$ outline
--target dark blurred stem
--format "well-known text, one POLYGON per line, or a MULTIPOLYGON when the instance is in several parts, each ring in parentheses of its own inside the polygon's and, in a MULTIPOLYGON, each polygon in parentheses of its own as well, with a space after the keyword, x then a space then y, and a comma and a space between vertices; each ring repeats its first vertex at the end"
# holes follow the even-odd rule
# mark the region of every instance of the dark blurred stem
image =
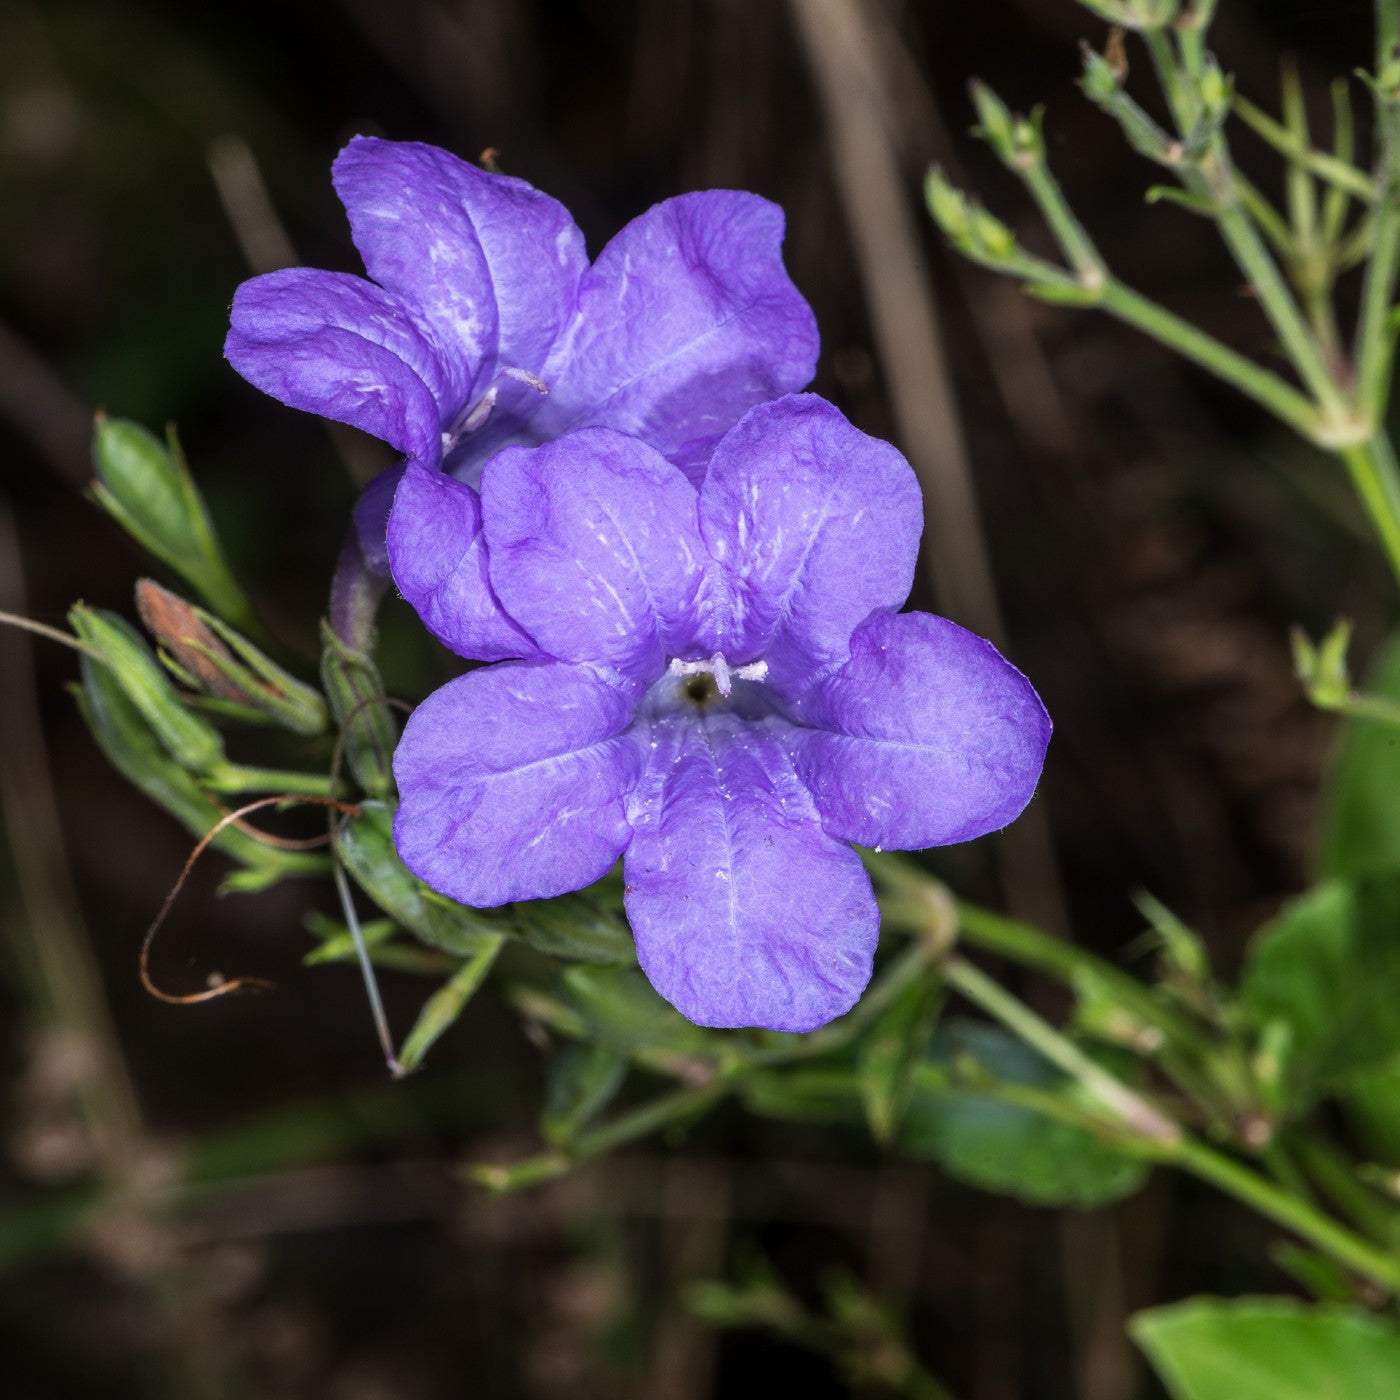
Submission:
POLYGON ((364 556, 356 526, 351 520, 332 581, 329 605, 329 624, 347 648, 368 656, 373 648, 375 616, 390 580, 371 569, 364 556))
MULTIPOLYGON (((130 1161, 139 1148, 143 1127, 140 1107, 110 1015, 97 964, 84 926, 56 806, 34 688, 29 642, 20 632, 0 634, 0 711, 5 717, 0 729, 0 809, 16 869, 23 914, 11 923, 15 943, 31 979, 31 995, 57 1029, 85 1040, 91 1055, 91 1070, 79 1088, 79 1102, 95 1144, 109 1169, 130 1161)), ((7 503, 0 499, 0 602, 24 607, 19 545, 7 503)))
MULTIPOLYGON (((1005 631, 950 369, 938 325, 934 291, 908 195, 911 182, 902 167, 892 124, 891 83, 864 0, 790 0, 789 8, 824 112, 834 174, 855 254, 900 443, 916 471, 927 500, 927 559, 941 610, 1004 649, 1005 631)), ((1005 896, 1012 908, 1055 930, 1066 926, 1068 920, 1045 807, 1034 805, 997 845, 1005 896)))

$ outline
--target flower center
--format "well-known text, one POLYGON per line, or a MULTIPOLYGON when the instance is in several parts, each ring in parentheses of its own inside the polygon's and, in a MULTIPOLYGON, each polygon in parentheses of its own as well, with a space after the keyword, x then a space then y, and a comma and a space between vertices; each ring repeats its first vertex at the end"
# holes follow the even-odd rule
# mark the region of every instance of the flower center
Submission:
POLYGON ((761 660, 736 668, 730 668, 722 652, 717 652, 707 660, 686 661, 676 658, 671 660, 669 670, 672 675, 683 678, 682 690, 687 699, 701 706, 717 697, 727 697, 731 694, 733 678, 760 682, 767 676, 768 664, 761 660))
POLYGON ((529 371, 511 366, 501 366, 489 386, 480 398, 463 410, 449 427, 442 432, 442 450, 444 459, 465 436, 480 429, 490 417, 499 396, 502 379, 510 379, 528 385, 542 395, 548 394, 550 385, 529 371))

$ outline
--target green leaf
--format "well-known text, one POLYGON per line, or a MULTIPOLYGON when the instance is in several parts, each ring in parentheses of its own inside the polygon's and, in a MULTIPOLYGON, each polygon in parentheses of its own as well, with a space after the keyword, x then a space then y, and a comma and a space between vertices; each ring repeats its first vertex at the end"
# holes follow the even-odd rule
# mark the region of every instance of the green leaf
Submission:
POLYGON ((928 978, 921 978, 906 988, 878 1018, 862 1038, 858 1058, 858 1073, 862 1102, 872 1135, 882 1146, 891 1144, 912 1094, 914 1065, 923 1057, 934 1027, 942 990, 928 978))
POLYGON ((339 829, 335 846, 346 868, 382 911, 430 946, 461 957, 473 957, 487 941, 505 932, 501 920, 433 894, 399 861, 392 836, 393 806, 386 802, 367 801, 361 804, 361 816, 347 820, 339 829))
POLYGON ((398 1056, 400 1071, 407 1073, 417 1069, 436 1040, 460 1017, 469 1001, 481 985, 494 962, 504 942, 504 936, 498 935, 482 941, 478 951, 458 969, 448 981, 426 1001, 398 1056))
MULTIPOLYGON (((1400 728, 1363 717, 1347 720, 1324 794, 1318 869, 1321 876, 1352 877, 1400 869, 1400 728)), ((1400 634, 1388 640, 1375 662, 1364 687, 1366 693, 1400 701, 1400 634)))
POLYGON ((511 906, 510 914, 518 934, 541 953, 569 962, 614 965, 634 964, 636 960, 634 939, 621 914, 608 907, 604 888, 600 885, 584 891, 551 899, 518 903, 511 906))
POLYGON ((1274 1047, 1282 1062, 1280 1080, 1285 1099, 1298 1111, 1362 1073, 1400 1057, 1400 877, 1353 882, 1329 881, 1291 902, 1254 937, 1241 982, 1239 1007, 1248 1024, 1274 1047))
POLYGON ((1012 1195, 1031 1204, 1095 1206, 1135 1191, 1145 1176, 1145 1167, 1079 1127, 998 1098, 975 1084, 960 1084, 947 1072, 970 1060, 994 1081, 1053 1093, 1067 1083, 1062 1075, 1034 1052, 996 1026, 956 1019, 938 1028, 926 1064, 936 1073, 918 1075, 901 1134, 902 1146, 913 1156, 936 1160, 949 1175, 983 1189, 1012 1195))
POLYGON ((1247 1299, 1230 1302, 1201 1298, 1136 1315, 1131 1324, 1132 1334, 1148 1356, 1174 1400, 1393 1400, 1400 1391, 1400 1333, 1392 1326, 1359 1311, 1329 1305, 1312 1307, 1287 1299, 1247 1299))
POLYGON ((1344 1109, 1356 1130, 1368 1156, 1393 1167, 1400 1167, 1400 1060, 1393 1061, 1348 1080, 1342 1099, 1344 1109))
POLYGON ((750 1073, 738 1081, 737 1088, 746 1109, 753 1114, 785 1121, 826 1124, 860 1122, 862 1115, 862 1103, 857 1078, 850 1069, 810 1067, 750 1073))
POLYGON ((574 964, 563 971, 561 979, 566 998, 599 1037, 617 1049, 656 1048, 687 1053, 713 1049, 716 1037, 685 1019, 656 993, 638 970, 574 964))
POLYGON ((567 1146, 579 1131, 611 1102, 624 1080, 628 1066, 627 1057, 611 1046, 596 1042, 566 1046, 555 1058, 550 1068, 545 1102, 540 1119, 541 1136, 552 1146, 567 1146))

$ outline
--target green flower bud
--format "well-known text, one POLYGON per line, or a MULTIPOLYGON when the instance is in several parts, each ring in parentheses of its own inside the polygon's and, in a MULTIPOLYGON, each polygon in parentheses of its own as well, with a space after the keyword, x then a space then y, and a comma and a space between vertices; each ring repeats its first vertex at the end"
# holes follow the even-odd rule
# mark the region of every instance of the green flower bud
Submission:
POLYGON ((1083 72, 1080 81, 1080 86, 1090 100, 1101 106, 1111 103, 1119 96, 1121 85, 1120 70, 1108 59, 1086 43, 1082 45, 1083 72))
POLYGON ((194 588, 214 610, 244 626, 253 626, 250 604, 225 564, 207 509, 191 477, 172 428, 165 445, 139 424, 100 415, 96 417, 93 459, 97 478, 90 489, 91 495, 143 548, 174 570, 194 588))
POLYGON ((1222 71, 1214 55, 1206 54, 1198 87, 1203 105, 1205 119, 1216 124, 1223 121, 1228 114, 1233 97, 1233 80, 1222 71))
POLYGON ((977 132, 992 148, 1003 161, 1009 164, 1015 160, 1014 122, 1010 111, 997 94, 984 83, 974 80, 970 85, 971 94, 977 113, 979 122, 977 132))
POLYGON ((223 741, 216 729, 186 705, 144 641, 130 624, 116 614, 78 604, 70 611, 69 620, 75 634, 107 669, 165 750, 182 768, 200 774, 214 768, 223 759, 223 741))
POLYGON ((1179 0, 1080 0, 1081 5, 1109 23, 1137 31, 1150 31, 1163 29, 1173 22, 1179 9, 1179 0))
POLYGON ((1344 620, 1338 622, 1320 643, 1314 645, 1299 628, 1292 629, 1291 638, 1295 671, 1313 704, 1323 709, 1340 710, 1350 701, 1352 689, 1347 658, 1353 624, 1344 620))
POLYGON ((326 704, 319 692, 292 677, 228 624, 149 579, 141 579, 136 586, 136 604, 143 623, 161 645, 164 664, 184 684, 208 697, 212 709, 249 721, 273 722, 305 736, 323 732, 327 722, 326 704))
MULTIPOLYGON (((84 719, 107 760, 143 794, 174 817, 192 834, 200 838, 217 826, 225 811, 199 787, 194 778, 173 758, 110 666, 85 655, 81 663, 82 684, 73 688, 84 719)), ((282 875, 324 870, 324 856, 280 851, 263 845, 231 824, 214 837, 214 846, 247 868, 226 879, 224 888, 254 890, 275 883, 282 875)))
POLYGON ((926 175, 924 189, 926 203, 932 218, 948 238, 956 242, 964 238, 968 228, 968 210, 966 197, 947 180, 940 168, 932 167, 926 175))
POLYGON ((977 255, 990 262, 1008 262, 1014 260, 1020 251, 1014 236, 1009 228, 980 205, 972 205, 969 212, 969 241, 977 255))

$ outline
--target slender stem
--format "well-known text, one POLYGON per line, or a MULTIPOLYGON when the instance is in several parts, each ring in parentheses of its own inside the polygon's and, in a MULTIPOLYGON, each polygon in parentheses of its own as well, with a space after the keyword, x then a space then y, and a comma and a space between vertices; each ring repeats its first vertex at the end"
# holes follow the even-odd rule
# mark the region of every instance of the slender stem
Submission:
POLYGON ((49 625, 0 609, 0 625, 8 625, 62 644, 100 662, 104 660, 101 654, 70 634, 49 625))
POLYGON ((1374 213, 1370 259, 1366 266, 1354 351, 1357 409, 1377 424, 1384 415, 1388 393, 1394 334, 1391 319, 1397 275, 1400 271, 1400 99, 1391 93, 1377 96, 1380 155, 1375 186, 1380 198, 1374 213))
POLYGON ((1184 136, 1195 123, 1198 104, 1191 84, 1182 81, 1171 40, 1163 30, 1151 30, 1143 33, 1142 37, 1148 49, 1162 92, 1170 107, 1179 132, 1184 136))
POLYGON ((1142 1139, 1170 1144, 1181 1140, 1181 1128, 1159 1110, 1089 1058, 1078 1047, 985 974, 961 957, 952 957, 943 966, 943 976, 948 983, 1074 1079, 1104 1108, 1142 1139))
POLYGON ((396 1078, 401 1077, 402 1071, 395 1053, 393 1040, 368 949, 365 942, 357 912, 342 862, 336 858, 332 863, 332 874, 346 924, 354 943, 378 1041, 390 1073, 396 1078))
POLYGON ((1297 167, 1326 181, 1333 187, 1369 204, 1376 201, 1376 191, 1370 178, 1350 162, 1312 147, 1247 99, 1237 94, 1233 100, 1232 109, 1252 130, 1290 160, 1297 167))
POLYGON ((1067 258, 1086 287, 1099 288, 1108 278, 1105 262, 1089 235, 1073 212, 1044 160, 1037 159, 1016 167, 1040 209, 1067 258))
POLYGON ((1216 147, 1202 162, 1203 178, 1207 189, 1217 202, 1217 224, 1229 249, 1298 372, 1321 406, 1339 416, 1346 416, 1347 407, 1322 351, 1281 272, 1240 203, 1222 142, 1217 140, 1216 147))
POLYGON ((1308 398, 1272 372, 1261 367, 1188 322, 1113 279, 1104 287, 1100 307, 1149 335, 1247 395, 1307 439, 1315 439, 1319 421, 1318 411, 1308 398))
POLYGON ((1313 702, 1319 708, 1351 717, 1365 719, 1395 727, 1400 728, 1400 703, 1385 697, 1368 695, 1361 693, 1351 693, 1337 700, 1324 703, 1311 695, 1313 702))
POLYGON ((1210 1183, 1267 1218, 1293 1231, 1358 1273, 1370 1279, 1390 1293, 1400 1292, 1400 1259, 1366 1241, 1301 1200, 1234 1159, 1191 1139, 1184 1139, 1160 1153, 1160 1160, 1178 1167, 1210 1183))
POLYGON ((203 786, 213 791, 224 793, 264 792, 324 796, 330 794, 330 780, 327 774, 252 767, 221 762, 202 777, 203 786))
POLYGON ((1170 1042, 1204 1056, 1211 1048, 1203 1035, 1190 1020, 1154 996, 1146 987, 1124 971, 1067 941, 1053 937, 1020 922, 970 904, 958 904, 959 938, 1050 976, 1074 988, 1092 979, 1132 1016, 1160 1030, 1170 1042))
POLYGON ((655 1099, 577 1138, 567 1152, 550 1152, 512 1164, 475 1166, 469 1169, 469 1177, 477 1184, 494 1193, 502 1194, 564 1175, 579 1161, 606 1153, 625 1143, 691 1119, 713 1107, 729 1092, 729 1085, 720 1079, 705 1085, 682 1089, 655 1099))
POLYGON ((1340 448, 1339 453, 1383 546, 1396 578, 1400 582, 1400 467, 1387 434, 1381 429, 1364 444, 1340 448))

